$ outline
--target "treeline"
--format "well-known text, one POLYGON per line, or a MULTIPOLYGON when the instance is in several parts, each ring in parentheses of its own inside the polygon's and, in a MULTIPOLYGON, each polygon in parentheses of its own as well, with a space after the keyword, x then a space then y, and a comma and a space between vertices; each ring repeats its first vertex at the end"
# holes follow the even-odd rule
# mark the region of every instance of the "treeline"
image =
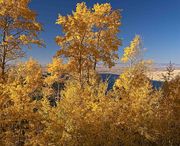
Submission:
POLYGON ((180 144, 179 108, 180 98, 180 76, 172 78, 173 69, 171 64, 167 69, 169 71, 163 77, 165 81, 162 88, 158 90, 153 89, 150 79, 146 75, 152 63, 151 61, 142 59, 143 48, 140 36, 136 35, 128 47, 124 48, 124 53, 122 57, 118 56, 118 48, 121 44, 121 40, 118 38, 119 28, 121 24, 121 12, 118 10, 113 10, 110 4, 95 4, 91 9, 87 7, 85 3, 78 3, 75 10, 71 15, 58 17, 57 24, 61 26, 64 34, 56 37, 56 41, 60 49, 47 67, 48 74, 43 75, 42 66, 36 61, 31 58, 27 61, 23 63, 18 63, 13 66, 10 62, 25 55, 22 48, 26 46, 31 47, 31 43, 43 46, 44 42, 38 38, 38 34, 42 29, 41 24, 36 21, 36 14, 28 7, 30 0, 2 0, 0 3, 0 31, 2 38, 0 41, 0 139, 0 145, 5 146, 51 146, 67 145, 108 146, 116 145, 119 146, 175 146, 180 144), (119 77, 112 90, 107 92, 107 82, 102 82, 96 71, 97 65, 100 61, 109 67, 113 66, 118 58, 124 63, 128 63, 128 66, 119 77))

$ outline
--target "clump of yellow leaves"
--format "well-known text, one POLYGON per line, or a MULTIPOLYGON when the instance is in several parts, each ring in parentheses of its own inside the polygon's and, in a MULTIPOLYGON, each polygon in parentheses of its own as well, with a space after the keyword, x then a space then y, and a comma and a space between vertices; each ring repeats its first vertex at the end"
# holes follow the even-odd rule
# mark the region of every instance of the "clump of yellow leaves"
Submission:
POLYGON ((64 112, 61 112, 65 125, 64 126, 64 132, 62 136, 62 142, 67 144, 68 145, 74 144, 75 145, 83 144, 86 145, 90 145, 107 144, 105 143, 112 144, 117 144, 117 142, 109 139, 114 136, 111 135, 115 135, 115 131, 113 131, 113 124, 112 125, 112 127, 108 127, 110 122, 112 124, 114 119, 112 116, 113 110, 115 103, 111 98, 107 97, 106 93, 107 85, 106 83, 98 83, 94 81, 91 82, 91 84, 87 84, 82 87, 84 87, 82 90, 80 83, 75 80, 71 80, 66 83, 66 87, 64 91, 62 93, 62 99, 60 102, 60 106, 59 108, 64 112), (111 133, 107 132, 111 130, 112 130, 111 133))
POLYGON ((67 73, 65 72, 66 70, 66 66, 61 59, 57 58, 53 58, 52 61, 52 63, 48 64, 47 67, 47 72, 50 73, 50 76, 45 79, 45 81, 47 84, 51 84, 56 81, 60 79, 63 74, 63 73, 67 73))
POLYGON ((48 143, 51 144, 60 144, 60 139, 62 132, 61 133, 62 126, 61 120, 58 115, 57 109, 53 109, 50 105, 48 100, 43 94, 43 89, 42 91, 43 86, 42 69, 38 62, 30 58, 27 62, 18 64, 8 72, 8 81, 4 84, 0 84, 0 97, 1 95, 0 102, 0 129, 5 129, 0 134, 1 139, 0 140, 1 145, 15 145, 13 144, 22 145, 44 145, 48 143), (55 134, 56 132, 56 136, 54 139, 55 134))
POLYGON ((124 49, 124 53, 122 58, 121 59, 122 62, 125 63, 130 62, 128 61, 133 62, 134 62, 137 56, 138 54, 139 56, 139 54, 141 50, 140 51, 141 47, 140 49, 141 45, 140 47, 141 43, 141 40, 139 35, 136 35, 134 39, 133 40, 132 42, 131 40, 130 46, 129 46, 124 49))
POLYGON ((8 78, 7 82, 3 85, 3 89, 4 90, 0 91, 1 95, 0 104, 1 112, 2 112, 0 116, 1 118, 0 122, 2 127, 0 128, 4 128, 7 132, 3 132, 1 135, 3 138, 2 144, 7 145, 11 145, 16 143, 21 146, 21 142, 26 141, 29 138, 25 135, 30 136, 34 134, 36 129, 39 124, 38 120, 42 118, 39 114, 34 112, 34 109, 39 108, 39 103, 33 102, 33 98, 32 98, 31 94, 35 93, 37 89, 42 87, 42 71, 40 65, 35 61, 31 59, 25 63, 21 63, 19 64, 8 72, 8 78), (28 126, 30 130, 28 130, 24 127, 28 126), (9 127, 13 127, 15 132, 12 131, 14 130, 9 127), (18 142, 18 136, 20 140, 18 142))
POLYGON ((23 103, 26 103, 30 101, 31 100, 29 96, 30 94, 35 92, 37 89, 42 87, 42 71, 41 67, 37 62, 32 59, 31 59, 25 63, 21 63, 14 68, 13 68, 9 71, 7 83, 4 85, 6 85, 6 89, 4 92, 4 94, 8 94, 11 99, 13 100, 14 104, 16 104, 19 109, 21 109, 23 103))
MULTIPOLYGON (((52 87, 55 82, 58 86, 61 84, 65 81, 66 74, 68 69, 67 64, 64 64, 62 60, 62 59, 56 57, 52 59, 52 63, 48 64, 47 67, 47 73, 49 74, 46 78, 45 76, 44 83, 46 88, 44 88, 44 94, 47 96, 55 94, 56 90, 55 92, 53 88, 52 87)), ((58 94, 58 93, 60 89, 56 89, 58 90, 56 94, 58 94)))

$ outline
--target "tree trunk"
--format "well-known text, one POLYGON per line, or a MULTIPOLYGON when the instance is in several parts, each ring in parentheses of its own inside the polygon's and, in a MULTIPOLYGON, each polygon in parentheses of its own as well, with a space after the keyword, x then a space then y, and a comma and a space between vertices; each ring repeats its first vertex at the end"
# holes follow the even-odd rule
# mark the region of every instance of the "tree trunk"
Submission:
POLYGON ((93 66, 94 72, 96 70, 97 60, 95 58, 94 64, 94 68, 93 66))
POLYGON ((6 43, 6 37, 7 35, 6 28, 3 33, 3 39, 2 39, 4 44, 3 45, 2 50, 2 54, 1 63, 2 63, 0 67, 1 67, 1 76, 0 77, 3 82, 5 81, 5 74, 6 60, 6 47, 7 47, 5 43, 6 43))
POLYGON ((2 60, 1 71, 1 76, 0 76, 3 82, 5 81, 5 61, 4 56, 2 60))

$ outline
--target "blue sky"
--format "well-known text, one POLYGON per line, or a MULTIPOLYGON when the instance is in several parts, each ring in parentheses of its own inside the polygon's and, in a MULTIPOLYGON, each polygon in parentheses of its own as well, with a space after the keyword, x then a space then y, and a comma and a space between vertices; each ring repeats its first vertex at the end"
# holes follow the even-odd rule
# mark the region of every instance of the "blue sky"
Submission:
MULTIPOLYGON (((142 35, 143 43, 144 47, 147 48, 147 52, 145 54, 145 58, 151 59, 158 63, 168 63, 170 60, 174 63, 180 64, 180 0, 108 0, 84 0, 88 6, 88 7, 92 7, 94 3, 111 3, 113 9, 122 9, 122 25, 120 28, 121 32, 120 32, 119 36, 123 41, 123 46, 119 47, 119 55, 121 55, 124 47, 128 45, 135 35, 136 34, 142 35)), ((44 30, 40 35, 42 39, 46 42, 46 48, 39 48, 33 45, 33 49, 27 51, 27 57, 31 56, 36 59, 40 61, 40 63, 44 64, 48 63, 59 48, 55 43, 54 39, 57 35, 61 34, 61 30, 60 26, 55 24, 58 14, 65 15, 70 14, 75 9, 76 3, 83 1, 81 0, 32 0, 30 7, 38 13, 38 21, 43 24, 44 30)))

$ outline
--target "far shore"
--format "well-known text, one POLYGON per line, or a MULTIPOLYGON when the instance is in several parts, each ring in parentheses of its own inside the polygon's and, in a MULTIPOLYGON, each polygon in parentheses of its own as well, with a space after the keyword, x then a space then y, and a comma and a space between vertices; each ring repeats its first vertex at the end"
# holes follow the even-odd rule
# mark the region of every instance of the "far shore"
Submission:
MULTIPOLYGON (((155 68, 151 70, 147 73, 147 76, 152 80, 163 81, 163 74, 165 75, 167 72, 165 68, 155 68)), ((110 69, 104 67, 100 67, 96 70, 100 73, 115 74, 119 75, 120 74, 122 73, 123 69, 122 67, 114 67, 110 69)), ((179 69, 175 69, 173 72, 173 77, 178 76, 176 75, 180 75, 180 69, 178 68, 179 69)))

